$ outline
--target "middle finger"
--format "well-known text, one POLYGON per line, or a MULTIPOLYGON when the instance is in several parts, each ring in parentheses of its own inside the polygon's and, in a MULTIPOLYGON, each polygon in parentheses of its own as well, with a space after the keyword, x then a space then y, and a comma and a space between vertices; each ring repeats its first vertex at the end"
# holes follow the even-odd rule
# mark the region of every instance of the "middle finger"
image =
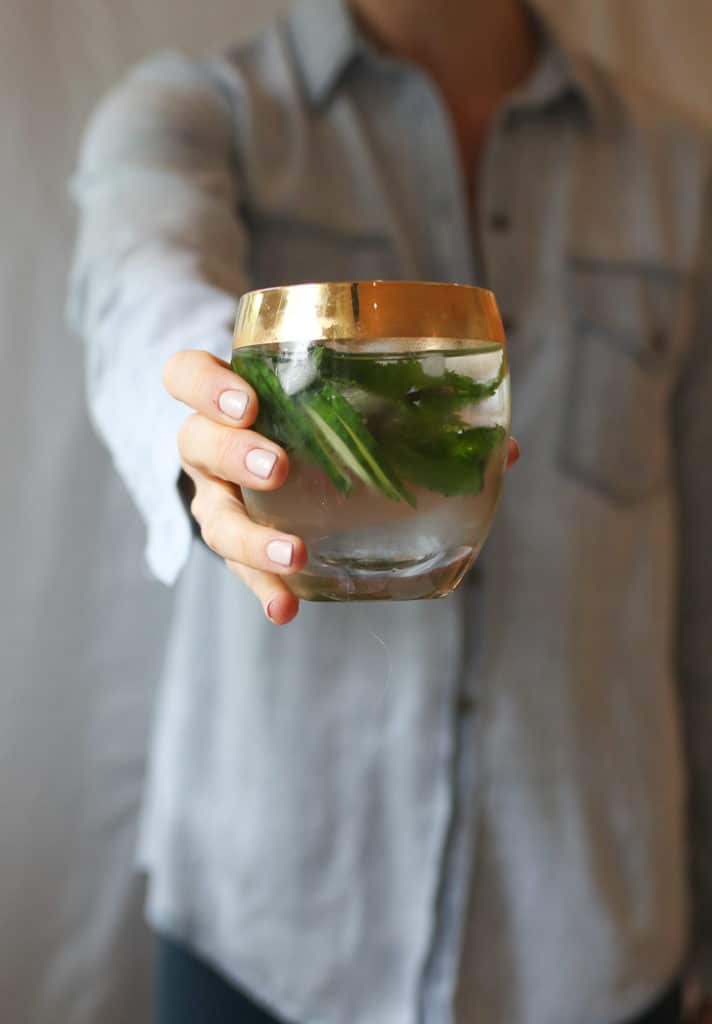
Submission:
POLYGON ((266 490, 278 487, 286 480, 289 469, 289 462, 286 454, 279 446, 253 431, 224 426, 214 422, 199 414, 195 414, 186 420, 180 431, 178 443, 181 456, 184 462, 209 475, 257 490, 266 490))

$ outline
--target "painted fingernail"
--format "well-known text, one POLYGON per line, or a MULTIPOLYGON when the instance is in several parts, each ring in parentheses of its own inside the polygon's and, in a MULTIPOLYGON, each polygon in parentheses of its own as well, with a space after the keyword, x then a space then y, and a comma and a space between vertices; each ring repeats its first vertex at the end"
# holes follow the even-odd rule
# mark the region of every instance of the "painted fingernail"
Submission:
POLYGON ((263 479, 269 479, 278 458, 276 454, 262 449, 252 449, 247 453, 245 461, 248 470, 255 475, 263 479))
POLYGON ((233 419, 240 420, 244 415, 248 403, 249 397, 244 391, 236 390, 226 390, 219 395, 218 402, 218 406, 223 413, 233 419))
POLYGON ((266 614, 269 619, 274 622, 275 621, 274 614, 278 603, 276 598, 273 598, 267 605, 265 609, 266 614))
POLYGON ((287 567, 292 564, 294 550, 291 542, 282 540, 273 540, 267 544, 266 550, 269 558, 272 562, 281 566, 287 567))

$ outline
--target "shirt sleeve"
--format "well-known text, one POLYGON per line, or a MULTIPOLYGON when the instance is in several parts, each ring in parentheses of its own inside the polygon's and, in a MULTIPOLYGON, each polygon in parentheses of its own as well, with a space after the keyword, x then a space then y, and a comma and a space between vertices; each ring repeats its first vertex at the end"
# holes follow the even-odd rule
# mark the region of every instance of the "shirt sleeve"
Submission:
POLYGON ((176 54, 165 54, 134 70, 101 104, 87 128, 71 190, 80 210, 79 234, 71 277, 68 312, 70 323, 85 340, 89 412, 147 526, 146 561, 156 578, 172 584, 188 556, 192 534, 190 522, 176 486, 180 471, 176 432, 189 411, 167 395, 162 386, 162 370, 169 356, 180 349, 199 348, 228 359, 238 297, 245 289, 246 239, 239 220, 233 120, 228 103, 207 67, 176 54))
POLYGON ((712 473, 709 462, 712 451, 712 207, 708 190, 703 252, 697 285, 699 296, 690 356, 675 402, 675 457, 679 475, 679 520, 680 524, 679 579, 678 668, 684 738, 688 764, 689 838, 693 924, 692 949, 692 973, 707 995, 712 995, 712 473))

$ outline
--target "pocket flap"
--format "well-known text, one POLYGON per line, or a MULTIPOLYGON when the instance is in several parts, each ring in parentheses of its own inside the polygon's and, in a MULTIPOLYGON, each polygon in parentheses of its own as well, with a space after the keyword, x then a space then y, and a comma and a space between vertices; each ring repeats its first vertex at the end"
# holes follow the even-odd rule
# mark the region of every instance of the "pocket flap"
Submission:
POLYGON ((684 319, 690 311, 690 276, 666 266, 632 261, 607 262, 576 257, 570 261, 570 282, 572 306, 578 325, 593 328, 602 336, 643 363, 653 366, 673 360, 679 347, 678 340, 685 335, 684 319))

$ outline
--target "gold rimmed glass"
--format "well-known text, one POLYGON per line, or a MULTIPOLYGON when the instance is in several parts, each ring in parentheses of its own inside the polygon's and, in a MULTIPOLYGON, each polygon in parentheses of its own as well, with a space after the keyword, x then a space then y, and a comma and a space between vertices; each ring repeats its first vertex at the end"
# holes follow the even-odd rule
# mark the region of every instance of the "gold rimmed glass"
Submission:
POLYGON ((360 281, 305 284, 245 293, 238 308, 232 366, 258 393, 261 410, 255 428, 284 447, 291 459, 288 481, 275 491, 243 491, 248 512, 256 521, 301 536, 307 544, 310 559, 302 572, 285 580, 298 597, 313 600, 415 599, 444 596, 458 585, 483 544, 494 518, 507 456, 510 421, 509 377, 501 318, 492 292, 468 286, 421 282, 360 281))

